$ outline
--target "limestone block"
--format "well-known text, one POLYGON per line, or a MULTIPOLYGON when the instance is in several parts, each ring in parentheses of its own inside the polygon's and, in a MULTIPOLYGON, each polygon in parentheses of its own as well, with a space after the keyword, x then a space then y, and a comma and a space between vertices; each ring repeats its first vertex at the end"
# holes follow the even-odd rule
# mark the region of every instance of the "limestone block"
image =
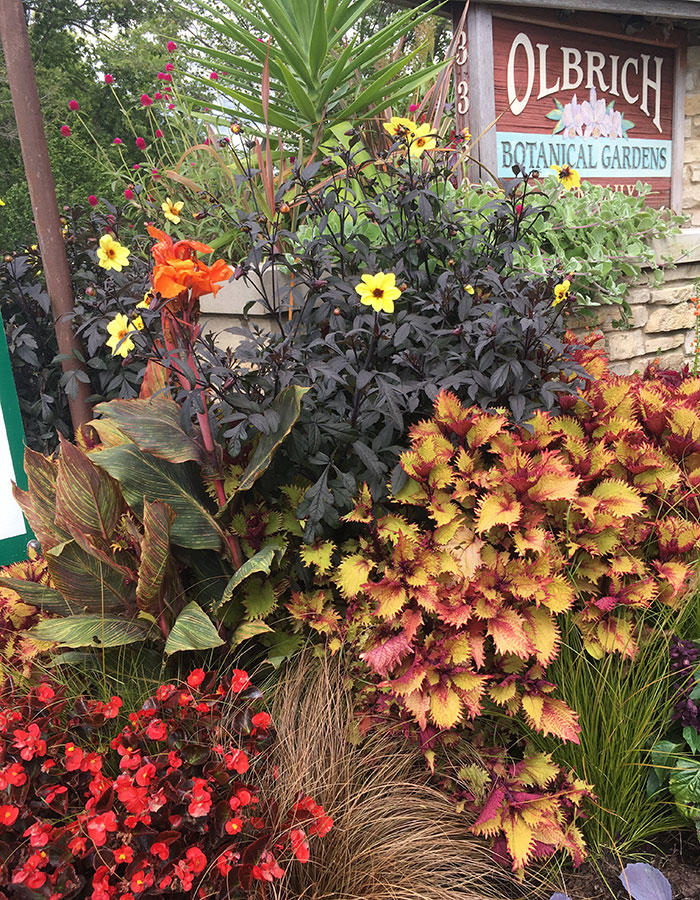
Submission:
POLYGON ((640 304, 649 302, 651 298, 651 292, 648 288, 640 287, 634 287, 629 291, 627 299, 629 304, 640 304))
POLYGON ((696 183, 700 182, 700 164, 694 163, 686 166, 686 176, 688 180, 692 183, 696 183))
POLYGON ((692 120, 688 118, 684 118, 684 138, 688 138, 691 137, 691 130, 692 120))
POLYGON ((621 375, 625 376, 630 374, 631 369, 630 368, 631 361, 625 361, 621 361, 610 363, 609 368, 612 373, 616 375, 621 375))
POLYGON ((689 163, 700 161, 700 140, 692 138, 684 141, 684 162, 689 163))
POLYGON ((645 325, 648 320, 649 314, 649 309, 647 305, 643 304, 630 304, 630 322, 633 327, 640 327, 645 325))
POLYGON ((693 326, 695 320, 691 306, 686 302, 691 294, 691 289, 687 287, 684 291, 685 296, 674 305, 655 306, 650 309, 648 319, 644 329, 646 333, 665 332, 680 330, 684 331, 693 326))
POLYGON ((611 332, 607 336, 606 345, 611 361, 615 361, 629 359, 636 356, 642 355, 645 351, 644 332, 640 329, 635 330, 611 332))
POLYGON ((645 341, 645 348, 648 353, 655 353, 670 350, 680 347, 685 343, 685 332, 673 332, 673 333, 662 335, 656 335, 647 337, 645 341))
POLYGON ((691 138, 695 138, 700 136, 700 116, 695 116, 691 118, 691 138))
POLYGON ((687 361, 683 349, 678 349, 669 351, 658 354, 657 358, 661 367, 664 368, 680 369, 687 361))
POLYGON ((694 92, 690 92, 686 94, 685 115, 691 117, 700 115, 700 93, 694 92))

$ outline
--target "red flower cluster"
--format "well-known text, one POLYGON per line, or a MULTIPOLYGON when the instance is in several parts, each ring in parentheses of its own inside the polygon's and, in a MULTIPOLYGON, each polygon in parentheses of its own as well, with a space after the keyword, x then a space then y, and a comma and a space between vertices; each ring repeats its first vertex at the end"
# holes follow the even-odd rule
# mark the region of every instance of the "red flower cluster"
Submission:
POLYGON ((240 669, 219 681, 196 668, 183 684, 163 684, 110 742, 94 737, 101 727, 119 716, 122 704, 116 696, 106 703, 80 698, 70 708, 62 689, 44 682, 25 695, 8 688, 0 697, 0 833, 4 863, 0 873, 0 897, 20 895, 51 900, 80 896, 94 900, 131 900, 170 896, 180 898, 266 895, 266 883, 283 877, 285 861, 293 857, 304 863, 310 858, 309 836, 323 837, 333 825, 323 808, 310 797, 300 797, 291 809, 281 811, 273 798, 264 797, 249 775, 269 769, 270 716, 250 708, 262 696, 240 669))

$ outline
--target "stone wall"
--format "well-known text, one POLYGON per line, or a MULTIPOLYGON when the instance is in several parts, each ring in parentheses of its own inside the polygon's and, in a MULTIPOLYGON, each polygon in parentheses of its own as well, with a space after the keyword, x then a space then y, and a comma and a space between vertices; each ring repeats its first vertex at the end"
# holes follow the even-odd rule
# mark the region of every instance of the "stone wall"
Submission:
POLYGON ((688 300, 696 291, 696 280, 700 278, 700 228, 688 228, 680 235, 656 243, 655 249, 658 260, 671 256, 677 263, 664 269, 664 282, 659 287, 649 278, 643 277, 640 283, 633 287, 628 298, 631 308, 630 326, 626 329, 617 329, 611 324, 619 315, 616 310, 602 312, 598 325, 603 334, 612 369, 622 375, 645 369, 648 363, 658 359, 661 366, 667 368, 678 368, 693 358, 693 342, 695 335, 695 313, 688 300))

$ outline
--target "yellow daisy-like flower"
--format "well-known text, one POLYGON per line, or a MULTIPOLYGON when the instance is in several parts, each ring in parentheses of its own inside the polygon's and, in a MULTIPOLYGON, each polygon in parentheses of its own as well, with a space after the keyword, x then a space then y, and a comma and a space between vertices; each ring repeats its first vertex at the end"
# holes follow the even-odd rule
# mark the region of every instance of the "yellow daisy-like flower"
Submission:
POLYGON ((474 295, 475 291, 474 287, 470 284, 465 285, 465 291, 471 295, 474 295))
POLYGON ((370 306, 377 312, 394 313, 394 301, 399 298, 402 292, 396 285, 394 273, 380 273, 373 275, 362 275, 361 283, 356 286, 355 290, 359 296, 362 304, 370 306))
POLYGON ((167 219, 177 225, 180 221, 180 213, 184 206, 184 201, 180 201, 176 202, 172 201, 170 197, 167 197, 165 202, 160 205, 166 219, 167 219))
POLYGON ((136 306, 136 308, 143 308, 150 309, 150 304, 153 296, 151 292, 147 291, 144 295, 142 300, 136 306))
POLYGON ((125 358, 130 351, 134 349, 134 344, 129 334, 137 330, 134 323, 130 323, 126 315, 118 313, 111 322, 108 323, 107 330, 110 336, 105 344, 112 350, 112 355, 119 355, 125 358))
POLYGON ((130 254, 130 250, 115 240, 111 234, 105 234, 100 238, 99 245, 97 252, 100 267, 109 270, 113 269, 119 273, 123 267, 129 266, 128 258, 130 254))
POLYGON ((571 286, 571 280, 567 279, 560 283, 554 286, 555 299, 552 306, 556 306, 560 303, 568 299, 571 286))
POLYGON ((1 197, 0 200, 0 207, 4 206, 6 205, 4 199, 3 201, 1 197))
POLYGON ((132 323, 135 329, 141 331, 144 327, 143 318, 139 315, 133 319, 132 323))
POLYGON ((416 131, 417 125, 409 118, 393 116, 388 123, 383 123, 383 126, 390 136, 396 139, 401 138, 407 138, 416 131))
POLYGON ((437 146, 436 137, 429 123, 424 123, 417 127, 410 137, 409 142, 409 152, 412 157, 419 158, 425 151, 434 149, 437 146))
POLYGON ((553 165, 550 167, 557 172, 557 177, 560 184, 567 190, 580 187, 581 182, 580 174, 572 167, 567 165, 563 166, 553 165))

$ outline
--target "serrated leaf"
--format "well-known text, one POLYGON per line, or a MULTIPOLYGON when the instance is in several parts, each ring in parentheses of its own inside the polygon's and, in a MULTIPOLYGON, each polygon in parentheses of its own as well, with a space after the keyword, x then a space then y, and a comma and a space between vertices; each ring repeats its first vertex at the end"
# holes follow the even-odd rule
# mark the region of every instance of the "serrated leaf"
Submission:
POLYGON ((210 649, 220 646, 224 643, 211 620, 197 602, 192 601, 181 611, 170 632, 166 641, 164 652, 168 655, 178 652, 210 649))
POLYGON ((247 614, 246 618, 250 620, 259 619, 263 619, 272 613, 277 603, 277 599, 273 584, 268 580, 263 581, 261 578, 252 578, 246 582, 243 601, 247 614))
POLYGON ((177 545, 191 549, 220 549, 222 537, 219 527, 204 505, 202 491, 196 480, 198 472, 188 463, 175 464, 143 452, 133 443, 91 453, 91 459, 118 481, 129 506, 142 516, 144 500, 161 501, 170 506, 176 516, 171 529, 171 540, 177 545))
POLYGON ((319 574, 326 574, 330 569, 332 564, 331 560, 336 545, 330 541, 318 541, 312 544, 306 544, 301 547, 300 551, 300 555, 305 566, 309 567, 313 565, 319 574))
POLYGON ((40 640, 57 642, 60 646, 75 648, 90 646, 104 648, 120 646, 142 641, 146 639, 150 630, 150 624, 137 620, 128 620, 120 617, 86 614, 46 620, 40 622, 27 632, 30 637, 40 640))
POLYGON ((336 572, 335 581, 345 599, 350 599, 356 596, 367 579, 369 573, 373 567, 373 563, 360 554, 352 554, 343 558, 336 572))
POLYGON ((288 435, 299 417, 302 398, 310 388, 303 388, 296 385, 290 385, 282 390, 275 399, 270 407, 279 417, 279 425, 272 433, 260 435, 246 468, 241 477, 238 487, 239 491, 249 490, 255 482, 266 470, 269 466, 274 453, 288 435))
POLYGON ((484 499, 479 506, 476 527, 476 532, 483 533, 498 525, 511 527, 519 522, 523 506, 517 500, 503 496, 492 494, 484 499))
POLYGON ((629 518, 641 514, 645 508, 644 503, 638 491, 621 481, 610 479, 602 482, 596 486, 591 495, 599 501, 599 508, 619 518, 629 518))

